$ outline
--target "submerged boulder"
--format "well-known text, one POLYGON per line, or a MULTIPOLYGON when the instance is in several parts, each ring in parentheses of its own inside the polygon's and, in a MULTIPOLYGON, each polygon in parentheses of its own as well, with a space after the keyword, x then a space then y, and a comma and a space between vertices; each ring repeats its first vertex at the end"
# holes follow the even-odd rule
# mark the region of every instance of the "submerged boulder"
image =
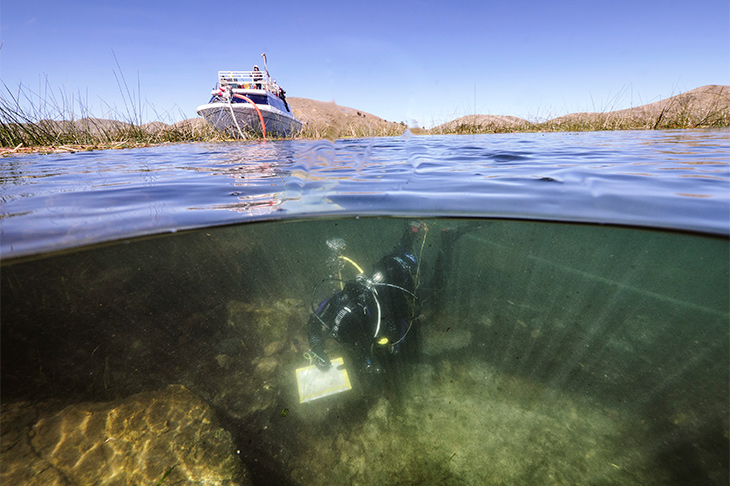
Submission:
POLYGON ((116 402, 96 403, 85 402, 54 409, 42 404, 18 403, 3 407, 0 480, 1 484, 78 485, 134 485, 163 483, 214 486, 229 486, 251 484, 237 456, 231 435, 219 426, 212 410, 206 403, 183 386, 172 385, 161 391, 140 393, 116 402))
POLYGON ((284 299, 270 303, 253 303, 237 301, 230 301, 227 306, 228 321, 218 346, 219 354, 216 359, 219 370, 213 386, 203 385, 213 406, 234 420, 252 420, 251 415, 273 409, 280 399, 292 399, 296 394, 296 384, 294 380, 295 363, 301 361, 301 351, 292 342, 306 342, 305 325, 307 312, 302 300, 284 299))

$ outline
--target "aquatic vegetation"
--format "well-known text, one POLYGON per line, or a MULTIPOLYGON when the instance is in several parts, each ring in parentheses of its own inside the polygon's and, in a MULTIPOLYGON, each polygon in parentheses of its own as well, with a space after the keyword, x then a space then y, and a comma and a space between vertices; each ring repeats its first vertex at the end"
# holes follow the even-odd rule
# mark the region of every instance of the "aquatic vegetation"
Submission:
POLYGON ((43 99, 37 104, 38 95, 22 86, 17 93, 13 93, 6 85, 0 99, 0 147, 11 148, 10 152, 21 152, 31 147, 42 152, 72 152, 105 148, 123 148, 145 146, 155 144, 194 141, 208 141, 221 139, 219 135, 206 124, 187 120, 169 125, 160 121, 143 124, 138 123, 136 115, 130 116, 114 113, 103 119, 91 117, 89 111, 80 99, 65 100, 60 104, 56 104, 53 99, 43 99))
POLYGON ((319 122, 305 123, 298 137, 309 139, 328 139, 332 140, 340 138, 360 138, 377 137, 400 136, 405 132, 406 128, 405 124, 399 124, 391 123, 386 125, 378 124, 369 124, 346 122, 342 124, 333 123, 325 121, 317 121, 319 122))
POLYGON ((535 131, 535 125, 529 121, 514 117, 507 117, 484 115, 468 115, 425 131, 428 134, 458 134, 462 135, 469 134, 494 133, 506 133, 535 131))
MULTIPOLYGON (((126 82, 122 80, 120 86, 125 103, 125 112, 112 109, 102 118, 95 118, 80 95, 68 95, 60 90, 57 96, 48 86, 43 94, 35 92, 26 86, 19 86, 15 93, 5 84, 0 92, 0 147, 4 147, 3 155, 29 151, 52 152, 75 152, 87 150, 128 148, 170 143, 205 141, 212 142, 235 140, 215 130, 201 118, 190 119, 174 122, 171 115, 155 113, 156 121, 142 124, 142 109, 135 101, 140 95, 132 95, 126 87, 126 82)), ((367 121, 361 112, 358 116, 334 120, 325 119, 308 121, 304 115, 305 126, 297 137, 318 139, 357 138, 401 135, 406 129, 405 125, 377 120, 367 121)))
MULTIPOLYGON (((0 148, 3 155, 32 151, 49 152, 75 152, 85 150, 127 148, 169 143, 204 141, 212 142, 234 140, 215 130, 201 118, 172 122, 170 113, 156 114, 156 121, 142 124, 142 108, 138 102, 140 95, 131 93, 123 77, 119 81, 126 111, 111 110, 102 118, 95 118, 80 95, 66 95, 62 90, 56 95, 47 85, 43 95, 21 85, 15 93, 5 84, 0 94, 0 148)), ((721 128, 730 126, 730 86, 705 86, 661 101, 615 112, 609 107, 603 111, 576 113, 554 118, 529 120, 508 116, 468 115, 427 130, 413 129, 412 134, 464 134, 565 131, 643 130, 689 128, 721 128)), ((329 139, 401 136, 407 129, 405 123, 389 122, 353 109, 311 100, 291 98, 292 106, 305 125, 295 137, 309 139, 329 139)))

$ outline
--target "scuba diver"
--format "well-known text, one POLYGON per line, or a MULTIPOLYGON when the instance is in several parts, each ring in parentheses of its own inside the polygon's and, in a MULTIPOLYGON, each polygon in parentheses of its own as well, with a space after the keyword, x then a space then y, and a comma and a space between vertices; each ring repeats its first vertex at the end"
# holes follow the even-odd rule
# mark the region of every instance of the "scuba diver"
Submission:
POLYGON ((398 244, 392 252, 378 261, 368 277, 362 273, 353 280, 344 282, 341 290, 323 301, 313 311, 307 324, 311 358, 319 369, 326 370, 332 365, 325 349, 325 341, 330 338, 345 346, 357 371, 372 375, 383 373, 393 358, 403 352, 405 347, 411 347, 411 351, 416 352, 417 326, 413 323, 419 316, 422 303, 435 297, 444 288, 446 271, 450 266, 453 247, 458 238, 471 228, 475 223, 456 229, 442 229, 441 234, 441 246, 432 277, 428 285, 421 286, 420 281, 423 271, 420 258, 429 228, 424 222, 409 222, 398 244))

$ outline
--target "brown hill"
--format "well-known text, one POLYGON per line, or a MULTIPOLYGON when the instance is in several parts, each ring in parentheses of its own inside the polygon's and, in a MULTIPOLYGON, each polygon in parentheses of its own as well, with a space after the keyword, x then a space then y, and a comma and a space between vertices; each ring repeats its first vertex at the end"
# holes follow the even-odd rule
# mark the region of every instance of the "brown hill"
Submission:
POLYGON ((428 133, 433 134, 440 134, 455 133, 460 134, 475 133, 508 132, 524 130, 532 125, 526 120, 512 116, 490 115, 467 115, 437 126, 429 130, 428 133))
POLYGON ((292 97, 287 100, 295 117, 304 122, 303 137, 326 138, 382 136, 401 135, 405 130, 405 125, 388 121, 364 111, 338 105, 333 102, 325 102, 304 98, 292 97))
POLYGON ((542 123, 538 127, 556 130, 587 129, 602 130, 631 129, 659 129, 682 128, 719 127, 730 126, 730 86, 718 85, 707 85, 663 100, 627 109, 600 113, 576 113, 563 116, 542 123))
MULTIPOLYGON (((301 136, 305 138, 325 138, 334 139, 347 137, 393 136, 402 134, 407 127, 403 124, 388 121, 364 111, 338 105, 333 102, 326 102, 304 98, 291 97, 287 99, 294 116, 301 120, 304 124, 301 136)), ((203 118, 192 118, 176 123, 172 127, 178 130, 189 131, 193 133, 205 132, 209 127, 203 118)))
MULTIPOLYGON (((484 115, 468 115, 435 127, 425 132, 431 134, 508 132, 546 130, 574 130, 578 131, 597 130, 719 127, 730 126, 730 86, 710 85, 698 88, 664 100, 628 109, 601 113, 574 113, 538 123, 534 123, 514 116, 484 115)), ((346 137, 396 136, 402 134, 406 128, 404 124, 391 122, 361 110, 338 105, 333 102, 326 102, 303 98, 293 97, 287 99, 294 115, 305 123, 301 136, 308 138, 326 138, 333 139, 346 137)), ((209 129, 202 118, 183 120, 171 127, 195 134, 203 133, 209 129)))
POLYGON ((602 130, 722 127, 730 126, 730 86, 720 85, 708 85, 656 102, 627 109, 608 112, 586 112, 569 114, 542 122, 532 123, 522 119, 510 116, 472 115, 459 118, 433 128, 428 133, 479 133, 525 131, 583 131, 602 130))

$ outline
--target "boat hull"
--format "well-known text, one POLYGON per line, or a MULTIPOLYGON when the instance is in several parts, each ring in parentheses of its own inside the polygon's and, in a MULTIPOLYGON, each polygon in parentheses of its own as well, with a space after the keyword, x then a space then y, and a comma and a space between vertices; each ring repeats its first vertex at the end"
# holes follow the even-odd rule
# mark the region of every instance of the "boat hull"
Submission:
POLYGON ((291 115, 268 105, 255 105, 259 108, 258 112, 250 103, 230 103, 221 101, 202 105, 197 108, 197 113, 218 131, 233 138, 249 138, 253 136, 260 136, 264 133, 260 122, 263 117, 267 135, 278 137, 289 137, 298 134, 303 124, 291 115))

